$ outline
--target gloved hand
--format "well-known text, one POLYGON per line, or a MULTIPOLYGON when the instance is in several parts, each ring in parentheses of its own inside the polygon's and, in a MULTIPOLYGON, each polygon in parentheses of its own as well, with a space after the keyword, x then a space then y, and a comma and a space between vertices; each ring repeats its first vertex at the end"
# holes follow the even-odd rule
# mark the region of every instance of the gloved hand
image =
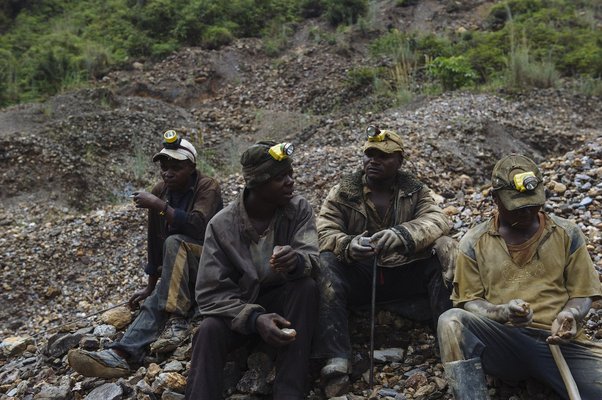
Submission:
POLYGON ((375 233, 372 237, 372 242, 375 243, 376 252, 380 253, 382 251, 386 252, 392 246, 396 245, 403 246, 403 242, 397 233, 392 229, 386 229, 375 233))
POLYGON ((372 239, 368 236, 368 232, 364 231, 362 234, 354 237, 349 244, 347 249, 349 258, 356 260, 360 260, 368 258, 375 254, 374 246, 373 248, 372 244, 366 245, 362 243, 362 237, 365 241, 366 237, 372 243, 372 239))

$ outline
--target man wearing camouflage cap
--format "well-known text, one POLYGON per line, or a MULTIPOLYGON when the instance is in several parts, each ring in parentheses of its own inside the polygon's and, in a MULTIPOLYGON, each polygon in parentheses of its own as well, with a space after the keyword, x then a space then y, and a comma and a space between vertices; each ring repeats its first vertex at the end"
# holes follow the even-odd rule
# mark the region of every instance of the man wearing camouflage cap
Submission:
POLYGON ((439 320, 438 336, 442 359, 455 398, 476 400, 488 398, 483 372, 512 382, 532 378, 548 384, 561 398, 569 398, 565 385, 551 352, 555 344, 559 346, 583 399, 602 399, 602 346, 587 339, 579 325, 589 311, 593 300, 602 295, 599 279, 587 250, 584 235, 573 222, 541 211, 545 201, 542 173, 531 159, 521 155, 509 155, 498 161, 492 172, 492 193, 497 209, 493 217, 468 231, 462 239, 457 260, 452 299, 456 307, 443 314, 439 320))
MULTIPOLYGON (((350 362, 351 351, 347 307, 357 307, 371 304, 372 282, 375 256, 377 264, 376 302, 405 301, 405 310, 414 309, 418 300, 428 304, 423 320, 432 319, 434 326, 440 314, 451 307, 450 294, 442 275, 442 264, 436 254, 435 244, 439 239, 440 249, 453 249, 453 239, 444 236, 451 230, 448 219, 436 204, 427 186, 410 173, 401 169, 405 157, 402 139, 393 131, 369 127, 363 149, 363 169, 342 178, 341 182, 331 189, 321 208, 317 223, 321 255, 322 271, 320 275, 321 305, 314 356, 328 360, 320 372, 327 383, 328 396, 340 395, 345 392, 351 367, 350 362)), ((444 267, 451 267, 450 251, 441 251, 444 267)))

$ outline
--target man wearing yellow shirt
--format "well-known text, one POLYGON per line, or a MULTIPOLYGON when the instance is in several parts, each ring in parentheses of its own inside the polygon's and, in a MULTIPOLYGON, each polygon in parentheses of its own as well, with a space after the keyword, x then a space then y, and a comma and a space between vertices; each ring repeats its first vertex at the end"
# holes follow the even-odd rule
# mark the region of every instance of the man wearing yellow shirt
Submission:
POLYGON ((461 241, 457 260, 452 299, 455 307, 440 316, 438 327, 438 335, 442 359, 455 399, 487 399, 487 389, 483 378, 478 379, 469 386, 463 383, 466 377, 481 371, 508 381, 518 381, 531 378, 544 382, 563 398, 568 398, 567 391, 549 348, 550 344, 559 345, 583 399, 602 399, 602 346, 588 340, 579 325, 590 309, 592 302, 602 294, 599 280, 586 247, 585 237, 574 223, 542 211, 545 196, 541 173, 533 161, 523 155, 510 155, 499 160, 493 169, 492 182, 493 198, 498 210, 492 218, 468 231, 461 241))

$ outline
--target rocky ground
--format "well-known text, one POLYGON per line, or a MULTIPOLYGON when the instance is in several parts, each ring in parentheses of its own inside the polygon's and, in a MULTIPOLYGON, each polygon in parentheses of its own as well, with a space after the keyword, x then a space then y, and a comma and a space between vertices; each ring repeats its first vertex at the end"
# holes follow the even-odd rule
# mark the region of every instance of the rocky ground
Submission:
MULTIPOLYGON (((368 57, 365 36, 353 30, 333 43, 309 38, 321 25, 299 27, 288 51, 273 59, 266 55, 258 39, 245 39, 216 52, 190 47, 157 64, 133 63, 130 70, 111 72, 91 88, 57 95, 45 102, 0 109, 0 274, 0 399, 159 399, 180 399, 189 364, 189 342, 165 359, 150 358, 132 377, 115 381, 85 378, 72 371, 66 363, 66 352, 74 347, 96 348, 119 338, 133 313, 118 306, 107 315, 98 312, 122 303, 145 282, 142 266, 145 256, 145 213, 135 209, 126 196, 134 190, 148 188, 157 176, 149 157, 160 148, 161 133, 168 128, 178 129, 202 149, 201 169, 219 179, 227 203, 243 189, 237 160, 241 151, 254 140, 267 137, 295 142, 296 189, 314 205, 316 212, 328 189, 345 173, 359 167, 361 134, 369 123, 398 130, 405 142, 407 156, 405 165, 432 188, 434 196, 453 222, 453 237, 460 238, 468 228, 489 216, 492 209, 488 180, 494 162, 509 152, 527 153, 542 165, 548 197, 547 211, 576 221, 588 240, 590 253, 598 271, 602 271, 602 101, 577 95, 566 82, 560 89, 534 90, 519 94, 458 92, 432 97, 417 96, 408 105, 377 110, 373 104, 384 101, 366 93, 354 93, 345 83, 348 68, 376 62, 368 57)), ((450 399, 441 366, 434 350, 434 336, 428 326, 402 317, 394 311, 381 309, 377 317, 376 346, 379 351, 373 391, 366 383, 369 326, 366 312, 353 314, 354 368, 349 399, 376 398, 401 399, 450 399)), ((274 375, 264 349, 257 347, 239 351, 228 365, 230 399, 260 399, 269 397, 269 383, 274 375)), ((382 13, 401 27, 439 27, 446 12, 456 25, 475 26, 487 2, 474 0, 461 19, 451 2, 423 1, 416 7, 382 13)), ((533 381, 514 386, 490 381, 492 399, 554 399, 554 395, 533 381)), ((595 307, 587 318, 586 329, 594 341, 602 339, 602 312, 595 307)), ((328 398, 315 372, 311 399, 328 398)))

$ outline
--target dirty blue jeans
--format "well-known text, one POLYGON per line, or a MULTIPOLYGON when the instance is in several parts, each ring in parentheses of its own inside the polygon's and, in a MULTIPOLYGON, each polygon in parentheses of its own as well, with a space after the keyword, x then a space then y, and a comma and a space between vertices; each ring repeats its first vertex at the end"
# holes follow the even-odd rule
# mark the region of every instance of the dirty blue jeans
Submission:
POLYGON ((189 318, 196 312, 195 301, 195 288, 199 262, 202 246, 200 242, 184 235, 177 235, 168 236, 163 245, 163 263, 161 271, 161 276, 155 289, 152 293, 143 303, 139 314, 126 331, 120 341, 113 343, 106 347, 119 349, 128 353, 128 360, 139 364, 145 355, 147 346, 157 339, 166 321, 172 316, 189 318))
MULTIPOLYGON (((371 303, 373 262, 348 264, 341 263, 332 252, 321 252, 320 259, 322 266, 317 280, 321 295, 318 327, 316 333, 317 338, 312 354, 312 358, 333 358, 338 357, 350 359, 351 354, 351 344, 348 323, 348 308, 360 308, 371 303)), ((450 291, 444 284, 439 260, 435 255, 428 258, 397 267, 378 268, 377 273, 376 302, 380 304, 395 301, 403 301, 407 307, 428 303, 424 320, 432 319, 434 329, 440 314, 451 308, 450 291)))
MULTIPOLYGON (((441 315, 438 325, 438 337, 443 362, 457 361, 460 356, 465 359, 480 358, 485 373, 507 381, 515 382, 532 378, 548 385, 561 397, 568 399, 567 391, 546 341, 551 332, 539 329, 512 327, 455 307, 441 315)), ((559 346, 564 357, 575 380, 583 400, 602 400, 602 346, 598 343, 573 341, 559 346)))

